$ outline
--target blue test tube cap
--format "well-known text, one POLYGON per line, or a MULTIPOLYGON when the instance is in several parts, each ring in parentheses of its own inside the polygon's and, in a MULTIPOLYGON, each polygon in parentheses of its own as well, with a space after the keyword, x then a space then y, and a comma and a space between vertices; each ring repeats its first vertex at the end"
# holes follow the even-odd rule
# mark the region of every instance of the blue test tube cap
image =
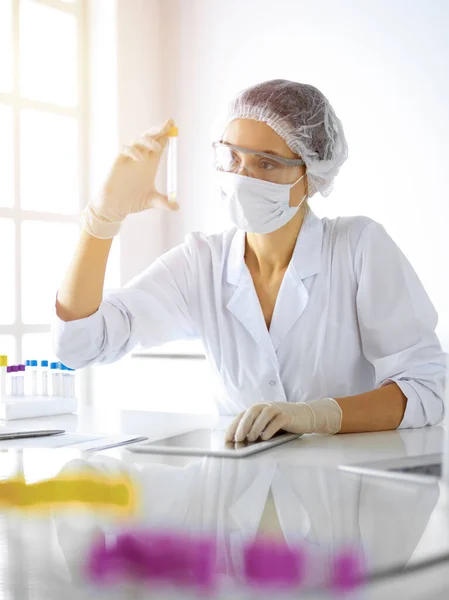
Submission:
POLYGON ((31 366, 31 361, 30 360, 26 360, 26 366, 31 366))
POLYGON ((48 367, 49 365, 49 364, 48 360, 42 360, 41 363, 41 367, 48 367))
POLYGON ((31 360, 30 363, 31 363, 30 366, 33 367, 37 367, 38 365, 38 361, 36 360, 31 360))
POLYGON ((68 368, 62 363, 58 363, 60 371, 61 370, 65 370, 68 368))
POLYGON ((59 363, 55 362, 51 362, 53 363, 50 363, 50 369, 54 370, 59 368, 59 363))

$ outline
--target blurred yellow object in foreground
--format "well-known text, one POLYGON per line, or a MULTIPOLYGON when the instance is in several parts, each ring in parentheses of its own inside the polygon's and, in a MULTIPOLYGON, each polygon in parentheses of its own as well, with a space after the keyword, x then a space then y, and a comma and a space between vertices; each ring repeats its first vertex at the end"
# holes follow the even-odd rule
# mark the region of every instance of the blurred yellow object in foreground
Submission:
POLYGON ((102 477, 97 475, 76 473, 72 475, 65 473, 51 479, 29 484, 22 478, 0 481, 0 507, 12 507, 20 509, 47 510, 69 505, 118 512, 127 515, 132 514, 136 506, 136 496, 135 489, 130 479, 124 476, 102 477))

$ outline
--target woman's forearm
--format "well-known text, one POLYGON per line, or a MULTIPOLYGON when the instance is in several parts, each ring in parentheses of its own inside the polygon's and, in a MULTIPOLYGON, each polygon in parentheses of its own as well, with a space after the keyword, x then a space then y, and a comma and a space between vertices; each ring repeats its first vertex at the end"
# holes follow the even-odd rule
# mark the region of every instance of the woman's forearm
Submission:
POLYGON ((113 239, 99 239, 92 236, 83 230, 73 258, 65 275, 63 282, 59 289, 56 304, 56 310, 58 317, 64 321, 71 321, 83 318, 91 315, 97 311, 102 301, 104 280, 108 257, 113 239))
POLYGON ((348 433, 393 430, 397 428, 402 421, 406 408, 407 400, 397 384, 391 383, 375 390, 358 395, 336 399, 336 401, 340 406, 343 414, 342 419, 342 425, 339 433, 348 433))

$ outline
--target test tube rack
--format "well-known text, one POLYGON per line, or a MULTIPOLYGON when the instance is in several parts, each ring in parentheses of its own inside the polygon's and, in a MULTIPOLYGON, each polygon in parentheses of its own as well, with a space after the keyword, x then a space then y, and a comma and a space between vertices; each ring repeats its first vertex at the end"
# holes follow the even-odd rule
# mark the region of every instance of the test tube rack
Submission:
POLYGON ((0 419, 5 420, 10 420, 67 414, 76 412, 78 403, 76 397, 50 396, 5 396, 0 406, 0 419))

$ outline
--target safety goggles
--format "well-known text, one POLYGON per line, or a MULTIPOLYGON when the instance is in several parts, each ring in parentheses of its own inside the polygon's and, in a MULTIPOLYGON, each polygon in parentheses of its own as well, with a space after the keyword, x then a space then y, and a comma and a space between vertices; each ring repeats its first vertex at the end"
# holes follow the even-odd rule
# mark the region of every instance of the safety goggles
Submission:
POLYGON ((283 157, 269 153, 261 152, 256 152, 242 147, 221 142, 213 142, 214 160, 214 165, 217 170, 228 172, 246 174, 262 180, 271 181, 275 183, 286 183, 298 174, 298 167, 305 165, 304 161, 300 159, 292 159, 283 157))

